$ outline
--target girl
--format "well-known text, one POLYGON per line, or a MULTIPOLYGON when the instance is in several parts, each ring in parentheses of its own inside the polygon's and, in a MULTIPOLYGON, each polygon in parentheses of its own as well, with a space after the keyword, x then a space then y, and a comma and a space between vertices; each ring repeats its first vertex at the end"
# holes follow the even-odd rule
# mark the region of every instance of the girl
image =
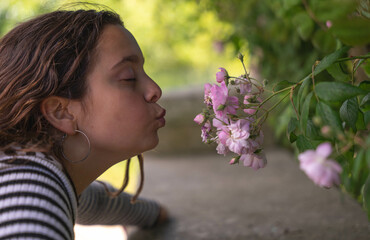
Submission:
MULTIPOLYGON (((121 189, 117 192, 110 186, 93 181, 115 163, 139 155, 141 174, 143 169, 141 153, 155 147, 158 142, 157 130, 165 125, 165 110, 156 103, 161 96, 161 89, 143 70, 144 59, 142 53, 135 39, 124 26, 118 15, 111 11, 80 10, 74 11, 64 11, 60 10, 37 17, 19 25, 3 37, 0 43, 0 239, 74 239, 73 227, 76 221, 82 224, 109 224, 136 225, 142 227, 151 227, 166 220, 166 211, 156 202, 139 198, 135 204, 130 203, 131 196, 121 192, 127 183, 128 175, 121 189)), ((142 181, 138 193, 131 199, 134 203, 142 185, 142 181)))

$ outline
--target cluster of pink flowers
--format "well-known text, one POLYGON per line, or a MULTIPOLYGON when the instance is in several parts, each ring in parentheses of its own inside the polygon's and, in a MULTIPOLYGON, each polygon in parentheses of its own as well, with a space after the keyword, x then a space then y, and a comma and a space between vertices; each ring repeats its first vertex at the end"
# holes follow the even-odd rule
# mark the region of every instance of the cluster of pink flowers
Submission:
MULTIPOLYGON (((261 124, 267 115, 257 116, 263 105, 269 98, 264 101, 260 98, 265 88, 255 80, 250 78, 247 72, 239 77, 230 77, 225 68, 220 68, 216 75, 216 79, 217 83, 212 84, 208 83, 204 85, 204 101, 206 108, 194 118, 194 121, 201 126, 201 133, 202 141, 206 143, 217 143, 216 149, 218 154, 225 155, 232 152, 235 156, 228 162, 231 164, 241 163, 256 170, 265 167, 267 163, 265 155, 262 148, 263 140, 263 133, 261 130, 261 124)), ((342 170, 340 165, 335 161, 328 158, 332 151, 330 143, 323 143, 318 146, 316 150, 308 150, 299 154, 300 167, 314 183, 322 187, 328 188, 340 184, 340 174, 342 170)), ((243 63, 242 56, 240 59, 243 63)))
POLYGON ((207 107, 204 111, 196 116, 194 121, 202 126, 201 131, 202 142, 211 143, 215 142, 217 145, 217 153, 225 155, 230 152, 238 155, 229 162, 233 164, 242 162, 244 166, 249 166, 256 170, 262 168, 266 165, 266 158, 262 150, 263 134, 257 121, 257 110, 258 104, 262 102, 260 96, 262 92, 252 81, 247 74, 237 77, 231 77, 224 68, 220 68, 220 71, 216 73, 216 79, 217 83, 213 84, 207 83, 204 87, 204 102, 207 107), (232 96, 231 92, 235 93, 232 96))

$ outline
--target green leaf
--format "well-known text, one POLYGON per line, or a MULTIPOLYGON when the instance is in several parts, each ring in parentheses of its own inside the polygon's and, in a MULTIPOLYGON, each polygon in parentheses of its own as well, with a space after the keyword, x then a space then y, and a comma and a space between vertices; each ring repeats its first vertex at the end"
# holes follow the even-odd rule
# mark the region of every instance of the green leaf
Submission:
POLYGON ((290 117, 290 120, 288 124, 287 130, 288 134, 292 133, 299 125, 299 123, 297 119, 292 117, 291 119, 290 117))
POLYGON ((305 137, 303 135, 299 135, 297 138, 296 145, 299 151, 299 152, 303 152, 309 149, 314 149, 314 145, 305 137))
POLYGON ((347 100, 345 100, 340 109, 340 116, 342 120, 352 128, 355 132, 357 131, 356 126, 356 124, 358 116, 359 108, 357 100, 357 98, 352 98, 347 100))
POLYGON ((288 81, 285 80, 281 81, 278 83, 273 87, 273 91, 275 91, 275 92, 291 86, 297 84, 295 83, 290 82, 288 81))
POLYGON ((366 94, 367 92, 358 87, 353 86, 349 84, 340 82, 322 82, 318 84, 317 84, 315 88, 316 93, 319 98, 325 101, 332 102, 338 101, 341 102, 345 100, 356 96, 362 94, 366 94))
POLYGON ((363 163, 365 163, 365 159, 364 154, 365 154, 364 149, 361 149, 357 154, 356 158, 354 159, 353 172, 353 178, 357 180, 359 178, 360 172, 363 166, 363 163))
POLYGON ((350 48, 351 47, 345 46, 341 48, 323 58, 315 68, 314 72, 314 76, 318 74, 329 67, 331 65, 337 60, 344 55, 345 55, 350 48))
POLYGON ((297 137, 295 133, 293 132, 289 134, 289 139, 290 143, 294 143, 297 139, 297 137))
POLYGON ((358 87, 363 90, 368 91, 366 92, 370 92, 370 81, 362 81, 359 85, 358 87))
POLYGON ((311 9, 316 18, 321 21, 324 22, 328 20, 332 20, 337 19, 344 18, 349 14, 353 12, 356 8, 357 4, 353 4, 354 0, 320 0, 310 0, 308 2, 311 9))
POLYGON ((341 123, 339 116, 339 114, 331 109, 331 107, 325 103, 321 101, 317 103, 316 110, 316 114, 321 117, 325 125, 331 126, 335 131, 339 131, 342 132, 342 128, 341 123))
POLYGON ((363 201, 365 209, 367 210, 368 218, 370 221, 370 176, 369 176, 366 181, 363 189, 363 201))
POLYGON ((305 94, 306 90, 310 84, 311 83, 311 79, 310 76, 307 76, 303 81, 299 89, 297 96, 297 100, 299 105, 298 106, 298 110, 299 112, 302 107, 301 105, 303 104, 303 97, 305 94))
MULTIPOLYGON (((368 169, 370 169, 370 149, 369 147, 366 151, 366 153, 365 157, 368 169)), ((370 135, 369 134, 368 141, 370 139, 370 135)))
POLYGON ((286 9, 288 9, 297 5, 301 3, 300 0, 283 0, 283 7, 286 9))
POLYGON ((346 82, 350 81, 350 76, 344 72, 340 64, 341 63, 337 63, 333 64, 327 68, 328 73, 336 80, 339 81, 346 82))
POLYGON ((308 40, 310 37, 314 29, 314 25, 315 26, 313 21, 305 11, 304 11, 297 13, 293 18, 293 23, 296 27, 296 29, 298 33, 303 40, 308 40))
POLYGON ((322 139, 322 136, 321 138, 320 133, 318 129, 317 128, 310 119, 308 119, 306 129, 306 136, 310 139, 314 140, 318 140, 322 139))
POLYGON ((366 126, 370 124, 370 111, 365 111, 367 112, 363 113, 364 117, 364 123, 366 129, 366 126))
POLYGON ((290 142, 291 143, 295 142, 297 138, 297 137, 294 132, 299 125, 299 123, 297 119, 292 117, 289 122, 288 125, 287 130, 288 138, 290 142))
POLYGON ((366 130, 365 117, 365 116, 362 111, 358 111, 358 117, 356 122, 356 126, 357 130, 366 130))
POLYGON ((370 19, 370 5, 368 0, 363 0, 358 2, 360 3, 359 6, 358 5, 357 10, 360 14, 361 15, 369 19, 370 19))
POLYGON ((353 72, 356 72, 361 65, 367 60, 365 59, 359 59, 358 63, 357 61, 354 67, 353 72))
POLYGON ((361 66, 367 76, 370 77, 370 61, 367 59, 361 66))
POLYGON ((314 92, 310 92, 307 96, 305 100, 302 108, 300 121, 302 133, 305 135, 306 135, 306 129, 309 112, 309 109, 311 100, 313 93, 314 92))
POLYGON ((363 111, 369 111, 370 109, 370 93, 367 93, 369 94, 365 95, 361 102, 360 106, 363 111))
POLYGON ((336 41, 332 35, 331 34, 327 34, 327 32, 321 29, 317 29, 313 36, 312 41, 312 43, 316 49, 318 49, 323 52, 325 53, 329 53, 335 50, 336 42, 336 41))
POLYGON ((332 34, 341 40, 345 44, 354 46, 359 45, 365 45, 370 43, 370 20, 363 18, 344 18, 344 19, 333 21, 333 25, 329 30, 332 34))

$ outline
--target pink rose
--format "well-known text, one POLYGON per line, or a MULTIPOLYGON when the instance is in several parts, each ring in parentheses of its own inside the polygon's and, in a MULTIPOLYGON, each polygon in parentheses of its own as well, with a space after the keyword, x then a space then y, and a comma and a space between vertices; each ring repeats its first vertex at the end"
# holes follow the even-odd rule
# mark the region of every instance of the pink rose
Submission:
POLYGON ((239 121, 233 122, 229 125, 225 127, 223 127, 221 131, 218 132, 218 136, 221 143, 228 147, 229 150, 235 153, 240 154, 242 153, 244 149, 248 147, 248 143, 247 139, 249 138, 250 134, 250 122, 244 119, 240 119, 239 121))
MULTIPOLYGON (((244 96, 244 100, 243 102, 244 104, 248 104, 253 103, 248 100, 254 97, 253 96, 247 95, 244 96)), ((248 114, 253 115, 256 111, 256 109, 254 108, 247 108, 249 109, 244 109, 243 111, 248 114)), ((256 100, 257 102, 261 102, 263 101, 259 98, 257 98, 256 100)))
POLYGON ((319 145, 316 150, 308 150, 300 154, 299 154, 298 158, 300 162, 300 169, 304 171, 311 180, 316 184, 321 187, 325 187, 329 188, 335 185, 340 185, 340 179, 339 175, 342 171, 341 166, 337 162, 333 160, 328 158, 332 151, 332 147, 331 147, 330 143, 326 142, 319 145))
POLYGON ((223 155, 225 156, 229 151, 227 147, 223 144, 220 142, 219 142, 218 146, 216 148, 218 154, 223 155))
POLYGON ((226 81, 224 80, 228 78, 228 74, 226 70, 227 69, 222 68, 218 68, 220 69, 220 71, 216 73, 216 81, 219 83, 226 81))
POLYGON ((211 125, 209 121, 208 121, 202 126, 201 131, 201 133, 202 141, 206 143, 207 142, 209 137, 209 133, 211 129, 211 125))
POLYGON ((229 162, 230 166, 231 165, 238 163, 238 162, 237 158, 232 158, 229 162))
POLYGON ((214 112, 215 112, 217 118, 225 119, 226 114, 236 114, 236 110, 238 109, 238 98, 234 96, 229 96, 228 91, 228 89, 224 81, 219 85, 221 86, 215 85, 213 85, 211 89, 211 94, 214 112))
POLYGON ((207 82, 204 86, 204 103, 209 106, 212 106, 212 96, 211 91, 212 85, 208 83, 207 82))
POLYGON ((212 122, 213 126, 220 130, 224 127, 225 127, 226 122, 221 121, 218 119, 214 118, 212 122))
POLYGON ((194 118, 194 122, 195 122, 200 125, 201 124, 203 123, 204 119, 205 119, 203 114, 199 114, 194 118))
POLYGON ((240 160, 241 161, 243 161, 243 165, 249 167, 253 168, 254 170, 258 170, 259 168, 263 168, 266 166, 267 162, 266 158, 264 153, 261 153, 257 154, 253 153, 251 154, 245 154, 241 155, 240 160))
POLYGON ((239 85, 240 94, 244 95, 245 94, 250 93, 252 90, 252 84, 248 81, 238 78, 235 81, 237 85, 239 85))
POLYGON ((252 153, 260 149, 262 149, 263 139, 264 138, 263 133, 261 130, 260 133, 255 139, 249 138, 247 139, 248 147, 246 147, 245 152, 242 153, 252 153))
POLYGON ((331 28, 332 26, 332 22, 328 20, 327 22, 326 20, 326 24, 327 28, 331 28))

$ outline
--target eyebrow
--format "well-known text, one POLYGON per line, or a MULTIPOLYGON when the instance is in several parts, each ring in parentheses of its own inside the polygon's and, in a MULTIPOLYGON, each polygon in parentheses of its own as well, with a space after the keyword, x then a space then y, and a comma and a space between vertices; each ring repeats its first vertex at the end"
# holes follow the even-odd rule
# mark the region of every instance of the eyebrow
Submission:
POLYGON ((124 63, 129 62, 137 62, 139 61, 139 57, 136 55, 130 55, 128 56, 123 57, 120 61, 119 60, 116 64, 115 63, 111 69, 112 70, 118 66, 124 63))

